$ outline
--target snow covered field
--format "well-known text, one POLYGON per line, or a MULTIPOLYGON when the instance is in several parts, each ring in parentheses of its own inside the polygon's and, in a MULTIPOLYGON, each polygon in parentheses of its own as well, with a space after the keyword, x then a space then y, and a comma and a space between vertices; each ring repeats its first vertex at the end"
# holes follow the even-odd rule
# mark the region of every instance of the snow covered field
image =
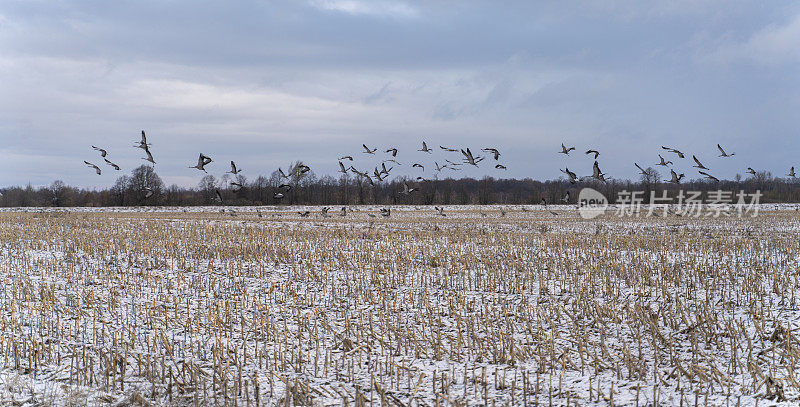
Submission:
POLYGON ((16 209, 0 211, 0 404, 31 405, 45 404, 272 405, 287 402, 296 405, 556 405, 795 405, 800 401, 798 319, 800 315, 800 213, 797 205, 762 205, 758 218, 613 217, 583 220, 573 208, 503 207, 449 207, 439 216, 432 207, 392 207, 391 217, 380 216, 379 207, 356 207, 341 217, 337 206, 322 218, 319 207, 239 208, 221 213, 219 208, 16 209))

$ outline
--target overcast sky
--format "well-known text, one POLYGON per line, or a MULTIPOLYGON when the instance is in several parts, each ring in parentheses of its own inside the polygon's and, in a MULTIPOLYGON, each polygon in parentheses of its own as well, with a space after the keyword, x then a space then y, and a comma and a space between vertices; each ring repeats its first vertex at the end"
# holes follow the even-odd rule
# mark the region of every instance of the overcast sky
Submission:
MULTIPOLYGON (((222 176, 233 159, 250 179, 303 159, 318 175, 335 174, 338 156, 352 154, 359 169, 373 168, 378 159, 360 153, 362 142, 380 149, 398 146, 399 174, 412 174, 409 163, 421 162, 428 177, 434 162, 461 158, 437 147, 498 147, 508 171, 494 170, 493 163, 452 175, 555 179, 564 167, 589 175, 593 161, 582 153, 589 148, 599 149, 601 169, 613 178, 636 178, 634 161, 646 167, 657 163, 661 145, 674 146, 701 159, 714 175, 730 179, 750 166, 783 175, 800 160, 800 5, 796 2, 764 2, 676 0, 666 2, 622 1, 403 1, 381 0, 236 1, 59 1, 5 0, 0 5, 0 185, 46 185, 57 179, 79 186, 104 188, 142 162, 142 151, 132 147, 144 128, 157 164, 155 168, 167 184, 195 186, 203 174, 190 168, 201 151, 214 159, 209 173, 222 176), (122 171, 106 166, 90 145, 103 146, 122 171), (737 154, 729 159, 717 158, 716 143, 737 154), (562 142, 579 150, 566 157, 557 153, 562 142), (417 151, 423 140, 437 149, 431 156, 417 151), (102 165, 100 177, 83 164, 84 159, 102 165)), ((677 166, 691 178, 697 174, 684 159, 677 166)))

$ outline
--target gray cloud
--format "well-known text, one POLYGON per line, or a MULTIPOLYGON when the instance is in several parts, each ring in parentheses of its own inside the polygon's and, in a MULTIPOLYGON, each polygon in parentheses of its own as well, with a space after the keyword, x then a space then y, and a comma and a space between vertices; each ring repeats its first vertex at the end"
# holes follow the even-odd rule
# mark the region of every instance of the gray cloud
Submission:
MULTIPOLYGON (((653 5, 635 1, 571 4, 560 2, 496 2, 313 0, 306 2, 274 1, 209 2, 94 2, 66 3, 11 1, 0 6, 0 185, 46 184, 56 179, 83 186, 108 187, 118 174, 108 170, 99 178, 83 166, 83 159, 99 161, 89 146, 102 144, 126 172, 142 162, 133 144, 142 128, 149 132, 159 173, 170 182, 194 186, 202 174, 187 168, 201 151, 215 157, 216 172, 225 172, 224 163, 233 159, 252 176, 266 174, 294 159, 304 159, 320 174, 334 174, 337 156, 359 152, 362 141, 383 148, 396 144, 404 162, 443 160, 416 152, 422 139, 435 146, 499 146, 509 170, 501 173, 488 167, 453 175, 556 178, 565 164, 588 174, 592 162, 586 158, 554 155, 561 142, 600 149, 603 169, 616 178, 635 177, 632 161, 653 165, 661 144, 671 144, 706 158, 716 175, 731 178, 748 166, 780 173, 796 162, 800 78, 796 70, 800 8, 790 3, 753 4, 744 2, 685 1, 653 5), (715 159, 717 141, 738 153, 734 160, 715 159)), ((358 166, 374 165, 358 153, 358 166)))

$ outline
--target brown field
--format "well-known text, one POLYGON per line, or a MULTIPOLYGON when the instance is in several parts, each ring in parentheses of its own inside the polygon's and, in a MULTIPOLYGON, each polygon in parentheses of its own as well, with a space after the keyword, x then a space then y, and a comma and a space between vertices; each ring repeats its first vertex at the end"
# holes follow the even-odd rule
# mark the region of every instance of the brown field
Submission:
POLYGON ((320 217, 318 207, 305 219, 293 211, 238 209, 235 216, 213 210, 201 212, 0 212, 0 274, 4 283, 0 295, 0 403, 21 405, 66 404, 263 405, 399 405, 654 405, 741 405, 800 401, 800 384, 795 372, 800 356, 800 341, 796 338, 800 299, 800 214, 795 210, 762 211, 757 218, 580 218, 574 210, 547 211, 512 208, 501 218, 499 207, 449 207, 442 218, 431 208, 395 208, 388 219, 363 206, 345 216, 320 217))

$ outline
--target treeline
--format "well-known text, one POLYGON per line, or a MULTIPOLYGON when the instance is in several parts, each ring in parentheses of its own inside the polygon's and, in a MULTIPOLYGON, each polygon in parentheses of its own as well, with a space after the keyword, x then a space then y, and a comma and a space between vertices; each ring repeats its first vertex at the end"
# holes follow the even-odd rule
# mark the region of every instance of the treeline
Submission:
POLYGON ((18 187, 0 188, 0 207, 51 206, 56 207, 91 206, 97 207, 114 206, 277 205, 345 205, 368 204, 386 205, 397 204, 429 205, 490 204, 539 204, 544 198, 548 203, 561 204, 566 193, 570 192, 569 203, 574 204, 581 187, 591 187, 601 192, 613 203, 622 191, 640 191, 644 203, 648 203, 651 192, 660 197, 665 192, 671 197, 677 196, 678 190, 706 192, 719 190, 732 192, 734 203, 739 190, 749 193, 761 191, 760 203, 800 202, 800 184, 793 179, 776 178, 764 171, 746 179, 714 181, 688 181, 678 185, 662 182, 655 170, 650 169, 638 180, 611 180, 605 183, 594 181, 572 184, 564 179, 544 181, 529 179, 497 179, 493 177, 419 180, 398 177, 371 185, 367 180, 349 174, 336 178, 327 175, 318 178, 312 171, 304 173, 292 171, 287 179, 276 171, 269 176, 259 176, 251 180, 242 175, 217 177, 206 175, 195 188, 166 186, 150 166, 142 166, 133 170, 130 175, 120 176, 109 189, 91 190, 73 187, 57 180, 47 187, 18 187), (407 195, 401 193, 404 189, 404 183, 417 190, 407 195), (277 192, 283 195, 280 199, 276 198, 277 192))

